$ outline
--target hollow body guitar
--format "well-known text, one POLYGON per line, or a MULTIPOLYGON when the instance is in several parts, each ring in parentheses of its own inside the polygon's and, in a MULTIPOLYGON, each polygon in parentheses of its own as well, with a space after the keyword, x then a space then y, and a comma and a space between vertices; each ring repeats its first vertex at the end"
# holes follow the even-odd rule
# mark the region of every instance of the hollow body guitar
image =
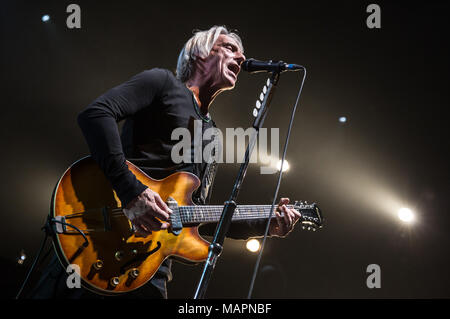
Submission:
MULTIPOLYGON (((222 206, 195 206, 192 202, 191 195, 200 184, 199 179, 193 174, 185 172, 175 173, 162 180, 154 180, 133 164, 127 161, 128 167, 138 180, 159 194, 173 211, 170 222, 171 226, 168 230, 157 231, 145 237, 135 234, 131 224, 122 212, 121 203, 102 171, 91 157, 85 157, 70 166, 60 179, 54 191, 49 219, 52 223, 54 231, 54 246, 60 261, 65 269, 70 263, 79 266, 83 287, 100 294, 114 295, 128 292, 139 288, 151 279, 164 260, 170 256, 175 256, 193 262, 201 262, 207 258, 209 243, 198 234, 198 224, 219 221, 222 211, 222 206)), ((322 226, 322 218, 319 208, 314 204, 297 203, 289 206, 301 211, 301 222, 307 227, 314 230, 322 226)), ((232 220, 259 218, 267 218, 270 212, 270 205, 238 205, 232 220)))

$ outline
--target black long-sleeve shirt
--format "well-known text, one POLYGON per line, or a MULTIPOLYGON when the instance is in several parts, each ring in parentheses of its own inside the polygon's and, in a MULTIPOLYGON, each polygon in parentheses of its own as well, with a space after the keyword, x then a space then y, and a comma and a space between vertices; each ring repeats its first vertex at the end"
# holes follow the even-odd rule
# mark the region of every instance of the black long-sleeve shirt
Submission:
MULTIPOLYGON (((152 69, 141 72, 122 84, 118 85, 96 99, 78 115, 78 122, 88 144, 91 154, 105 174, 116 192, 124 207, 146 188, 129 170, 125 162, 125 158, 135 164, 151 177, 160 179, 178 171, 185 171, 193 173, 201 180, 207 163, 192 163, 194 159, 194 121, 201 121, 203 131, 214 126, 213 121, 201 115, 191 91, 168 70, 160 69, 152 69), (171 157, 172 148, 180 141, 171 139, 172 131, 178 128, 185 128, 189 130, 191 138, 191 163, 175 163, 171 157), (121 137, 116 123, 125 119, 121 137)), ((242 239, 263 234, 264 230, 263 219, 242 222, 232 223, 227 236, 236 239, 242 239)), ((215 224, 201 228, 203 234, 212 235, 215 229, 215 224)), ((170 276, 170 262, 162 264, 160 271, 170 276)), ((202 146, 202 154, 204 146, 210 142, 205 140, 202 146)))

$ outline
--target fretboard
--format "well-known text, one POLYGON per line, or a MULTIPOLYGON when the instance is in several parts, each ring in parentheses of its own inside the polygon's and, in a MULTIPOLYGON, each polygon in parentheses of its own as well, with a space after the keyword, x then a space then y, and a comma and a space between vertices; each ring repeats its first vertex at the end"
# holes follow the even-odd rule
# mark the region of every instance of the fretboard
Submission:
MULTIPOLYGON (((219 222, 224 206, 218 205, 216 206, 179 206, 178 209, 182 224, 189 224, 211 222, 219 222)), ((269 217, 271 205, 238 205, 233 215, 232 219, 233 221, 263 218, 269 217)), ((287 205, 288 208, 292 209, 294 205, 287 205)), ((274 212, 271 217, 275 217, 274 212)))

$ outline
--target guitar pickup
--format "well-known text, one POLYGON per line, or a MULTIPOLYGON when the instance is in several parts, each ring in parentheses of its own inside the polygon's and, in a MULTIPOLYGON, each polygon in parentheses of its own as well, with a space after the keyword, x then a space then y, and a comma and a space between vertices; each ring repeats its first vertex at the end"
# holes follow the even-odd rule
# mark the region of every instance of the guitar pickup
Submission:
POLYGON ((173 212, 170 216, 170 226, 168 231, 173 233, 174 235, 178 235, 180 234, 183 227, 179 210, 177 206, 178 206, 177 202, 171 197, 167 198, 167 203, 169 207, 173 212))

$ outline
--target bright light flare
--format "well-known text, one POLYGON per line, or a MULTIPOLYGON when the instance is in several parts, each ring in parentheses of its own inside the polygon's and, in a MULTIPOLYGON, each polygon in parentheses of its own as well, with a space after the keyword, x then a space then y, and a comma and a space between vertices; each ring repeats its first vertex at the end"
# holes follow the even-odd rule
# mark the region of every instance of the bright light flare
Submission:
POLYGON ((47 15, 43 15, 41 19, 42 19, 43 22, 46 22, 50 20, 50 16, 46 14, 47 15))
MULTIPOLYGON (((283 172, 288 171, 290 167, 290 166, 287 160, 285 158, 283 165, 283 172)), ((282 162, 280 159, 277 164, 277 170, 279 171, 281 170, 281 166, 282 162)))
POLYGON ((401 221, 408 223, 410 223, 414 221, 414 215, 412 211, 408 208, 400 208, 398 212, 398 216, 401 221))
POLYGON ((260 250, 260 243, 259 241, 255 239, 250 239, 252 240, 247 241, 246 246, 247 249, 252 252, 256 252, 260 250))

